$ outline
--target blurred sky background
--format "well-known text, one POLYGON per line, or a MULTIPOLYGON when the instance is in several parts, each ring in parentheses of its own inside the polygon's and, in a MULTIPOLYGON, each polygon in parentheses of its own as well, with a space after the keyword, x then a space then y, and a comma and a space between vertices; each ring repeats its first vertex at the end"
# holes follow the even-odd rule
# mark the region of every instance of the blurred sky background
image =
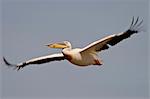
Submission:
POLYGON ((99 55, 102 59, 104 63, 101 67, 93 66, 82 68, 69 63, 68 61, 54 62, 38 65, 31 65, 24 68, 18 72, 11 68, 7 68, 5 64, 3 63, 1 71, 2 76, 1 80, 2 86, 1 91, 2 99, 148 99, 148 0, 85 0, 35 0, 2 0, 2 55, 6 57, 6 59, 12 63, 18 63, 27 60, 31 58, 59 52, 62 50, 50 49, 43 45, 66 40, 71 41, 73 47, 83 47, 96 40, 114 33, 118 33, 126 30, 130 26, 133 15, 134 16, 144 20, 143 27, 144 31, 129 38, 110 48, 109 50, 101 52, 99 55))

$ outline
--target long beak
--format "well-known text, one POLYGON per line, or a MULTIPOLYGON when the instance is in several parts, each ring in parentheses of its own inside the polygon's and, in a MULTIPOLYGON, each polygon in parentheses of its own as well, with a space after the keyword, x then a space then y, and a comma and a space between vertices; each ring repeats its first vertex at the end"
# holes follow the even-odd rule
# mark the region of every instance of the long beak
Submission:
POLYGON ((60 49, 67 48, 67 45, 64 43, 55 43, 46 45, 47 46, 50 48, 59 48, 60 49))

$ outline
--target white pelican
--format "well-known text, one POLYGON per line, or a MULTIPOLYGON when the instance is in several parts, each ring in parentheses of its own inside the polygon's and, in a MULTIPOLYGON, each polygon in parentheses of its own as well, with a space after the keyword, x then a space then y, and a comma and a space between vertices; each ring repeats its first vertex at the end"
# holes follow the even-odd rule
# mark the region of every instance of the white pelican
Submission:
POLYGON ((83 48, 78 48, 72 49, 71 43, 67 41, 65 41, 61 43, 48 44, 47 46, 51 48, 58 48, 62 49, 62 51, 61 53, 49 55, 36 58, 31 59, 27 61, 14 65, 15 64, 10 64, 3 56, 3 59, 6 65, 14 67, 18 68, 16 69, 18 70, 28 65, 33 64, 40 64, 49 62, 54 61, 58 61, 66 59, 67 60, 73 64, 80 66, 98 65, 102 65, 102 61, 99 58, 97 54, 99 52, 103 50, 105 50, 109 48, 109 46, 112 46, 129 37, 133 34, 137 33, 141 31, 141 25, 143 21, 142 19, 139 23, 139 16, 135 21, 133 16, 132 22, 128 30, 124 32, 116 34, 110 35, 92 43, 87 46, 83 48))

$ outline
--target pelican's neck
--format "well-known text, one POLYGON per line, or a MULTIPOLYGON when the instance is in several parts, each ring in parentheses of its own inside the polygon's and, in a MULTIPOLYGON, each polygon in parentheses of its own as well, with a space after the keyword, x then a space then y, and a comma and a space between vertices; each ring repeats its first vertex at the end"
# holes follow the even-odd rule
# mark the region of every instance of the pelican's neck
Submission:
POLYGON ((68 47, 64 49, 68 49, 67 48, 69 49, 67 50, 72 49, 72 46, 70 42, 68 41, 64 41, 67 46, 68 47))
POLYGON ((62 51, 64 52, 71 51, 73 49, 71 48, 64 48, 62 51))
POLYGON ((63 54, 69 54, 72 49, 72 46, 70 42, 68 41, 64 41, 64 42, 67 46, 67 48, 64 48, 62 51, 63 54))
POLYGON ((62 51, 63 54, 68 55, 71 53, 69 52, 73 49, 70 47, 68 48, 64 48, 62 51))

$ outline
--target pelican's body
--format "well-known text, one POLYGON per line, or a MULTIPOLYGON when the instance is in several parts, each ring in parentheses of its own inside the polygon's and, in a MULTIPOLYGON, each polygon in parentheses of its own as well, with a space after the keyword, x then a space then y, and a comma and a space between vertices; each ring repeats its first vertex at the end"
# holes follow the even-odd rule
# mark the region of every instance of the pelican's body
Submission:
POLYGON ((67 60, 73 64, 80 66, 97 65, 101 65, 102 64, 97 55, 95 54, 97 53, 81 53, 82 49, 78 48, 75 49, 67 50, 62 50, 62 52, 64 56, 67 60))
POLYGON ((76 65, 82 66, 80 65, 82 65, 83 67, 84 63, 86 64, 87 63, 83 62, 84 61, 82 55, 80 53, 81 49, 77 48, 75 49, 66 49, 62 50, 62 52, 65 58, 72 63, 76 65))
POLYGON ((98 56, 98 52, 100 52, 109 48, 109 46, 112 46, 129 37, 133 34, 140 32, 141 27, 139 26, 141 25, 143 21, 142 21, 138 23, 138 17, 136 21, 134 21, 134 17, 130 26, 130 27, 127 31, 120 33, 111 35, 94 42, 83 48, 78 48, 72 49, 71 43, 67 41, 65 41, 62 43, 58 43, 48 44, 47 46, 51 48, 58 48, 62 49, 62 52, 60 53, 49 55, 44 56, 36 58, 31 59, 27 61, 20 63, 16 65, 11 64, 8 62, 7 62, 5 58, 3 58, 5 63, 10 66, 14 66, 15 67, 19 70, 21 68, 22 68, 27 65, 34 64, 39 64, 46 63, 52 61, 58 61, 66 59, 67 60, 73 64, 80 66, 98 65, 102 65, 102 61, 100 60, 98 56))

